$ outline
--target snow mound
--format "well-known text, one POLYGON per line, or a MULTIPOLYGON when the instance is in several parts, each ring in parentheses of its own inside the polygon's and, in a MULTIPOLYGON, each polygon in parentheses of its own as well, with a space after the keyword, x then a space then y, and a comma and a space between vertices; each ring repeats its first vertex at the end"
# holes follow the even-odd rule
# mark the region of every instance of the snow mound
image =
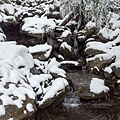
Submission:
POLYGON ((104 80, 96 78, 92 78, 90 85, 90 92, 92 92, 98 94, 102 92, 108 92, 109 90, 109 88, 108 87, 104 85, 104 80))

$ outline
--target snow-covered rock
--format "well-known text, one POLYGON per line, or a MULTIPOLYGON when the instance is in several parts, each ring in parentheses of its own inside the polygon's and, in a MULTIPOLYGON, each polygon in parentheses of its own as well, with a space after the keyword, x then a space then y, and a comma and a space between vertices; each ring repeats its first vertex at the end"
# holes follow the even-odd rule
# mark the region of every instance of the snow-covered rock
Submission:
POLYGON ((56 25, 53 19, 48 19, 45 17, 38 18, 34 17, 27 17, 29 18, 25 18, 23 21, 24 23, 21 29, 24 34, 25 32, 25 34, 39 38, 41 38, 42 39, 44 35, 44 34, 48 34, 53 35, 53 32, 56 26, 56 25))
POLYGON ((49 58, 51 54, 52 50, 52 46, 47 44, 46 42, 46 44, 42 44, 33 46, 34 47, 29 47, 29 50, 32 55, 33 55, 34 59, 45 60, 49 58))
POLYGON ((52 106, 55 106, 62 102, 63 101, 65 96, 67 92, 68 87, 68 83, 65 78, 57 78, 57 79, 50 81, 52 82, 48 84, 52 84, 47 87, 46 85, 46 88, 43 88, 44 94, 43 98, 40 98, 42 99, 37 101, 37 102, 39 106, 39 108, 44 108, 52 104, 54 105, 52 106))

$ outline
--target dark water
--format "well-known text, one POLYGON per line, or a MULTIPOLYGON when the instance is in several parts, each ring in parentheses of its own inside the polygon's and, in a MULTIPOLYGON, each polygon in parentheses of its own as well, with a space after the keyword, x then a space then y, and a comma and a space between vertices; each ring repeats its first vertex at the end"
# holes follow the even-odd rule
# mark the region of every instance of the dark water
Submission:
POLYGON ((66 97, 63 103, 57 107, 55 108, 49 108, 42 110, 38 110, 35 117, 35 120, 120 120, 120 98, 112 99, 113 100, 107 99, 105 100, 89 101, 86 102, 80 101, 79 97, 77 95, 77 89, 78 89, 80 84, 82 84, 82 82, 85 82, 92 77, 94 77, 95 76, 88 73, 85 71, 81 72, 77 71, 78 72, 69 72, 68 75, 71 79, 74 85, 75 89, 74 93, 72 90, 72 88, 66 97))
POLYGON ((64 106, 60 106, 55 108, 51 108, 43 110, 39 110, 36 115, 36 120, 120 120, 120 103, 118 100, 116 104, 116 101, 105 101, 107 102, 91 103, 90 105, 84 104, 82 104, 77 107, 73 107, 67 108, 64 106))

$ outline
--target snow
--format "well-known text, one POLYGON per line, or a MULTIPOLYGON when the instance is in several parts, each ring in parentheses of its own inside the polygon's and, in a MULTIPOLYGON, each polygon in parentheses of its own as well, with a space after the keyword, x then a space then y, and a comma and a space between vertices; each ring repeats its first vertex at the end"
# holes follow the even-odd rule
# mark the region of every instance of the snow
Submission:
POLYGON ((57 62, 55 57, 51 59, 48 59, 50 60, 46 62, 40 61, 36 59, 34 60, 35 64, 35 65, 39 66, 36 68, 42 70, 42 72, 44 72, 46 74, 54 73, 60 76, 65 77, 67 76, 65 75, 66 73, 63 69, 59 68, 60 64, 61 63, 57 62))
POLYGON ((13 118, 9 118, 8 120, 15 120, 13 118))
POLYGON ((112 71, 111 67, 105 67, 104 71, 110 73, 108 74, 112 73, 112 71))
POLYGON ((58 58, 62 59, 63 61, 64 59, 64 57, 62 55, 58 55, 58 58))
POLYGON ((5 42, 1 42, 0 45, 0 58, 1 62, 5 62, 1 60, 3 60, 6 59, 4 60, 9 62, 9 64, 10 64, 17 67, 24 65, 26 65, 26 67, 32 68, 34 65, 33 59, 30 53, 29 54, 29 50, 24 46, 20 45, 16 45, 9 43, 11 44, 7 43, 7 45, 5 42), (17 59, 17 63, 16 61, 17 59), (22 61, 22 65, 21 63, 22 61), (9 53, 11 54, 8 54, 9 53))
POLYGON ((86 28, 90 28, 88 29, 95 27, 96 27, 96 26, 95 22, 90 21, 86 24, 86 28))
POLYGON ((108 92, 109 90, 109 88, 108 87, 104 85, 104 80, 97 78, 92 78, 90 85, 90 92, 92 92, 96 94, 100 94, 102 92, 108 92))
POLYGON ((15 13, 15 9, 13 5, 9 4, 3 4, 0 8, 2 9, 3 7, 3 9, 7 11, 12 15, 15 13), (1 7, 2 7, 2 8, 1 8, 1 7))
POLYGON ((26 109, 30 112, 34 111, 33 106, 31 103, 29 103, 26 105, 26 109))
POLYGON ((67 37, 67 36, 72 34, 69 30, 65 30, 62 34, 60 38, 67 37))
POLYGON ((3 115, 5 115, 6 111, 5 113, 5 109, 4 105, 0 105, 0 116, 3 115))
POLYGON ((42 44, 33 46, 34 47, 29 47, 29 48, 30 53, 34 53, 43 52, 47 52, 44 54, 47 59, 50 55, 52 50, 52 46, 47 44, 46 42, 46 44, 42 44))
POLYGON ((63 61, 59 63, 62 64, 74 64, 76 66, 80 64, 76 61, 63 61))
POLYGON ((23 21, 24 23, 22 27, 22 30, 26 32, 34 34, 38 34, 48 32, 55 29, 56 25, 53 19, 48 19, 45 17, 38 18, 34 17, 27 17, 29 18, 25 18, 23 21))
POLYGON ((66 43, 68 42, 63 42, 60 47, 61 48, 67 48, 70 52, 72 48, 71 46, 66 43))
POLYGON ((60 63, 56 61, 56 58, 52 58, 47 66, 46 72, 47 70, 49 74, 50 73, 55 73, 63 77, 66 77, 65 73, 66 75, 66 73, 63 69, 59 68, 60 64, 60 63))

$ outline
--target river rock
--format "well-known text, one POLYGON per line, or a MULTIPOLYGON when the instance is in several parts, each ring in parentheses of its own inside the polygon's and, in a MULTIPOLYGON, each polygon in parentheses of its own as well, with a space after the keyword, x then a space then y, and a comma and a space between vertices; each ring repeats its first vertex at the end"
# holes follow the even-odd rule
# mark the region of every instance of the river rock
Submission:
POLYGON ((62 38, 62 40, 67 42, 70 41, 71 41, 72 37, 72 35, 71 31, 67 30, 65 30, 60 37, 61 40, 62 38))
POLYGON ((79 63, 80 62, 72 61, 62 61, 60 64, 60 68, 61 68, 67 71, 70 70, 81 70, 82 68, 79 63))
MULTIPOLYGON (((74 92, 76 92, 80 99, 83 100, 92 100, 105 98, 108 94, 107 90, 105 93, 104 90, 98 91, 101 93, 96 93, 92 91, 91 90, 90 86, 92 78, 93 79, 94 78, 98 79, 98 76, 97 75, 93 75, 87 72, 82 73, 82 75, 79 71, 75 72, 77 71, 72 72, 74 71, 70 72, 67 72, 68 79, 71 81, 72 86, 74 90, 74 92)), ((95 86, 96 88, 96 85, 92 85, 95 86)), ((104 88, 108 89, 107 87, 104 88)), ((100 86, 99 84, 98 86, 100 86)))
POLYGON ((47 18, 48 18, 61 19, 61 17, 60 12, 54 11, 55 12, 48 13, 46 14, 47 18))

